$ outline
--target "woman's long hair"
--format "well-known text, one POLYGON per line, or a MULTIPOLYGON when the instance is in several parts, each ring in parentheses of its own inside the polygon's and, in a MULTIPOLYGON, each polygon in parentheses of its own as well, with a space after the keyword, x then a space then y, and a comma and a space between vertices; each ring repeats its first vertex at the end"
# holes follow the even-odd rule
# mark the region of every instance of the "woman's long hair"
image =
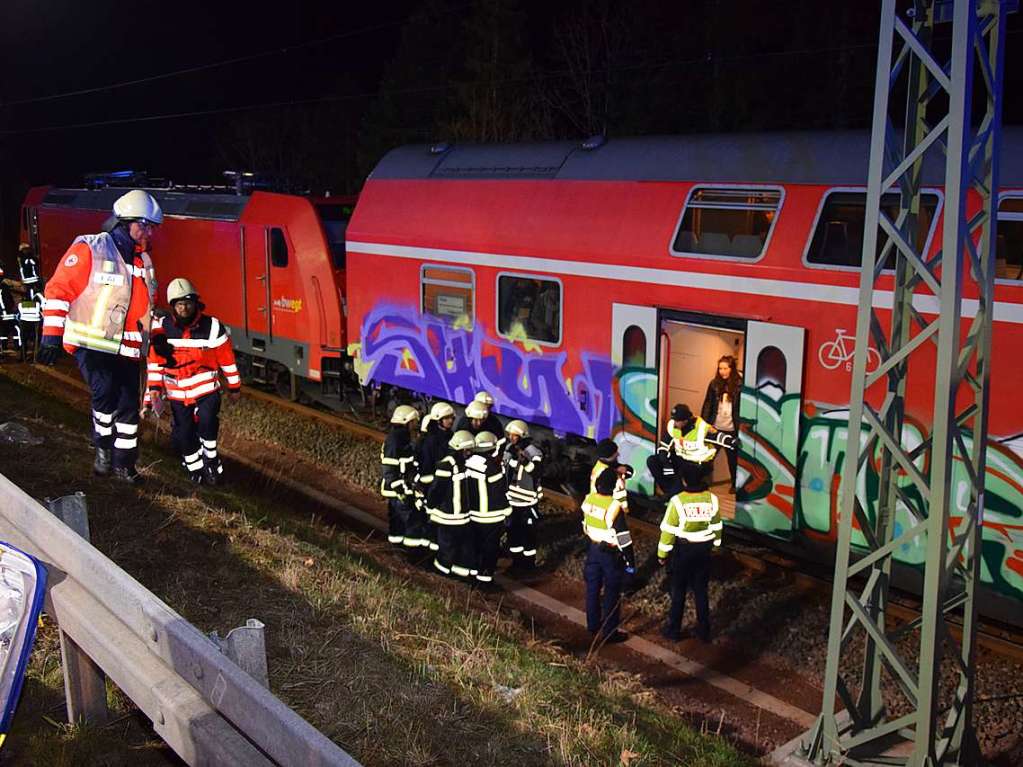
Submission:
POLYGON ((727 379, 721 379, 719 374, 715 371, 715 379, 719 386, 722 387, 719 391, 727 392, 733 404, 737 402, 740 396, 741 378, 737 369, 737 361, 735 357, 730 355, 724 355, 718 359, 718 366, 722 363, 727 363, 730 368, 730 373, 727 379))

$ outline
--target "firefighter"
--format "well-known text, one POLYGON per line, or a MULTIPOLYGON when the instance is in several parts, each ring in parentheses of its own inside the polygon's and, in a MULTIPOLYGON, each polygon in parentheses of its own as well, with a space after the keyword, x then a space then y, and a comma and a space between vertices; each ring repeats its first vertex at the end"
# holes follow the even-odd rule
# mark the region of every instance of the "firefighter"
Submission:
POLYGON ((473 401, 467 404, 463 416, 455 426, 456 430, 469 430, 475 435, 483 431, 487 431, 498 436, 499 446, 499 453, 503 446, 505 441, 503 436, 504 432, 500 419, 493 413, 494 399, 490 394, 484 391, 479 391, 475 396, 473 401))
POLYGON ((627 635, 619 629, 621 596, 626 575, 634 573, 635 567, 631 536, 628 529, 625 506, 614 497, 621 476, 611 467, 602 470, 594 481, 594 490, 586 496, 582 504, 583 530, 589 542, 584 571, 584 579, 586 586, 586 610, 588 631, 603 642, 616 643, 627 639, 627 635))
POLYGON ((25 359, 28 352, 34 354, 39 344, 40 329, 42 324, 43 284, 38 272, 38 263, 28 243, 20 243, 18 257, 19 275, 23 291, 22 299, 15 304, 17 331, 21 348, 21 360, 25 359))
POLYGON ((466 470, 468 491, 470 523, 474 542, 476 563, 474 575, 479 583, 485 586, 492 584, 498 558, 501 534, 504 523, 511 511, 508 504, 507 485, 502 465, 496 455, 498 439, 495 434, 483 431, 475 436, 475 453, 466 460, 466 470))
POLYGON ((18 325, 17 305, 9 288, 4 278, 5 276, 2 263, 0 263, 0 356, 8 349, 21 348, 21 337, 18 325))
POLYGON ((434 551, 438 550, 435 527, 430 520, 427 500, 437 464, 447 453, 455 416, 453 407, 447 402, 437 402, 432 405, 429 415, 422 422, 422 436, 416 448, 416 455, 418 476, 415 482, 415 505, 405 536, 404 544, 410 548, 427 547, 434 551))
POLYGON ((470 522, 466 482, 466 461, 475 448, 474 436, 469 431, 461 430, 454 433, 448 443, 448 453, 437 463, 427 499, 431 521, 436 525, 437 553, 433 561, 435 568, 444 574, 466 578, 470 577, 473 564, 470 522))
POLYGON ((678 641, 682 638, 681 625, 688 589, 693 591, 697 617, 696 635, 704 644, 710 641, 708 586, 712 551, 721 544, 723 524, 719 512, 718 499, 708 488, 704 478, 698 469, 691 468, 682 475, 685 489, 671 498, 660 526, 661 533, 658 548, 658 565, 665 566, 671 558, 670 578, 671 605, 667 622, 661 634, 671 641, 678 641))
POLYGON ((147 251, 155 230, 164 217, 157 201, 143 190, 133 190, 116 199, 106 232, 76 237, 46 286, 43 310, 43 335, 37 358, 42 364, 54 364, 63 348, 72 353, 92 395, 93 439, 96 451, 93 469, 98 476, 112 473, 116 479, 138 485, 143 480, 136 470, 138 425, 140 408, 140 369, 143 341, 148 332, 157 280, 147 251))
POLYGON ((205 313, 199 294, 186 278, 174 278, 167 287, 167 299, 172 314, 154 321, 148 363, 148 388, 146 404, 152 407, 156 399, 165 397, 170 403, 172 419, 172 441, 181 455, 185 469, 194 483, 219 484, 223 478, 223 467, 217 452, 221 398, 220 372, 226 378, 228 394, 233 400, 240 396, 240 377, 227 328, 215 317, 205 313), (172 351, 170 360, 158 353, 157 348, 167 345, 172 351))
MULTIPOLYGON (((398 405, 390 417, 391 428, 381 448, 381 462, 382 468, 381 495, 388 500, 388 542, 396 545, 404 543, 410 517, 415 508, 413 487, 416 470, 412 435, 418 430, 419 412, 410 405, 398 405)), ((414 545, 418 545, 417 537, 414 545)))
POLYGON ((517 419, 509 422, 505 428, 507 440, 503 458, 508 488, 508 499, 511 510, 508 534, 508 550, 513 555, 515 565, 530 569, 535 568, 538 524, 540 519, 538 505, 542 492, 541 484, 543 453, 530 439, 528 427, 525 422, 517 419))

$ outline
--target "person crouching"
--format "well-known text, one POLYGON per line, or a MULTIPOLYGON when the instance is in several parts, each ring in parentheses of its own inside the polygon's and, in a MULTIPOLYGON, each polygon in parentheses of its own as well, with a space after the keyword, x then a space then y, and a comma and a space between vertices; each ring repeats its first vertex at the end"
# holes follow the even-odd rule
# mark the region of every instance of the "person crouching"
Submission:
POLYGON ((170 403, 172 418, 172 438, 192 482, 216 485, 222 481, 223 468, 217 452, 221 398, 220 372, 224 373, 230 398, 237 399, 240 394, 240 377, 226 327, 216 318, 204 313, 197 291, 187 279, 175 278, 168 286, 167 297, 172 315, 154 320, 148 363, 147 406, 152 407, 165 396, 170 403))

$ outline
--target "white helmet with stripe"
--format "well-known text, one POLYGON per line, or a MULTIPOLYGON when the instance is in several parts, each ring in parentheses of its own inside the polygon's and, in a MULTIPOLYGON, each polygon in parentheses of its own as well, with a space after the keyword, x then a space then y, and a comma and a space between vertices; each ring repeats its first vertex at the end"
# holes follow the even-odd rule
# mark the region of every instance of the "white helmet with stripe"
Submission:
POLYGON ((505 427, 505 432, 510 435, 515 435, 523 438, 528 437, 529 433, 528 427, 526 423, 518 418, 513 420, 509 421, 505 427))
POLYGON ((474 400, 486 406, 488 409, 493 407, 494 403, 494 399, 487 391, 481 391, 475 394, 474 400))
POLYGON ((477 419, 481 420, 486 418, 489 412, 488 407, 478 400, 474 400, 467 405, 465 409, 465 415, 470 419, 477 419))
POLYGON ((119 220, 142 220, 154 224, 163 224, 163 214, 160 206, 153 196, 141 189, 136 189, 128 192, 117 199, 113 205, 113 213, 119 220))
POLYGON ((167 298, 168 304, 172 304, 176 301, 186 298, 197 298, 198 294, 194 287, 189 280, 180 277, 172 280, 169 284, 167 290, 167 298))
POLYGON ((400 425, 406 425, 419 419, 419 413, 415 408, 409 405, 398 405, 392 414, 390 421, 391 424, 400 425))

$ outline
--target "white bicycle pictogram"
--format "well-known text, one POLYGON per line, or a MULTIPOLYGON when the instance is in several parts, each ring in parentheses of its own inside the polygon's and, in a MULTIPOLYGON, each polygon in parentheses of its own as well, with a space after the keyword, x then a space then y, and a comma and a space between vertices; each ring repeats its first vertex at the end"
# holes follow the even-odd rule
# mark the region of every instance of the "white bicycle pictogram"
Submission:
MULTIPOLYGON (((844 363, 846 371, 850 372, 852 368, 852 362, 855 352, 855 340, 853 336, 846 334, 845 329, 836 329, 836 338, 821 345, 818 351, 818 358, 820 363, 825 369, 834 370, 844 363)), ((873 372, 881 365, 881 359, 879 352, 872 347, 868 346, 867 355, 867 373, 873 372)))

